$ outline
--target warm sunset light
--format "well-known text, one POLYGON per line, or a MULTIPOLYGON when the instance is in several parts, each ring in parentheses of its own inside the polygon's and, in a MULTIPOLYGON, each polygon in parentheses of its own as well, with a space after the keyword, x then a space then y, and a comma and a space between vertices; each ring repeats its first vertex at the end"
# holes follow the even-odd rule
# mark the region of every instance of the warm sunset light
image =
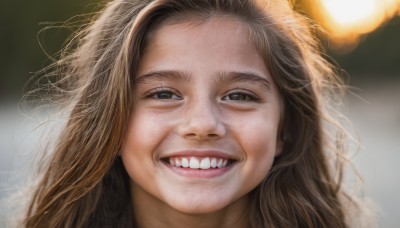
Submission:
POLYGON ((342 25, 347 26, 345 25, 359 23, 368 18, 374 15, 376 7, 376 0, 350 0, 352 1, 346 0, 323 0, 322 3, 326 10, 331 16, 335 22, 342 25))
POLYGON ((372 32, 386 21, 399 14, 400 10, 400 0, 320 0, 320 4, 313 4, 314 10, 322 25, 326 28, 329 35, 332 40, 339 48, 342 46, 355 46, 362 35, 372 32))

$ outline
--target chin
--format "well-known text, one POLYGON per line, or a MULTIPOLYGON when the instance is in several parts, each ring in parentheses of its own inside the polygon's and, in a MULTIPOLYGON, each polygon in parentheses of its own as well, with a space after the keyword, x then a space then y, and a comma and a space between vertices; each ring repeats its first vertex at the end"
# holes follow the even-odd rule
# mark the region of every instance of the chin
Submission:
POLYGON ((198 198, 200 199, 195 199, 195 197, 185 197, 185 199, 177 199, 175 198, 166 203, 170 206, 170 207, 179 212, 186 214, 196 215, 201 214, 205 214, 214 213, 223 210, 229 207, 232 203, 234 203, 229 200, 218 200, 218 201, 213 197, 207 200, 204 199, 204 197, 198 198))
POLYGON ((214 213, 224 209, 226 207, 219 205, 207 205, 203 203, 202 205, 170 205, 172 208, 181 213, 193 215, 197 215, 204 214, 214 213))

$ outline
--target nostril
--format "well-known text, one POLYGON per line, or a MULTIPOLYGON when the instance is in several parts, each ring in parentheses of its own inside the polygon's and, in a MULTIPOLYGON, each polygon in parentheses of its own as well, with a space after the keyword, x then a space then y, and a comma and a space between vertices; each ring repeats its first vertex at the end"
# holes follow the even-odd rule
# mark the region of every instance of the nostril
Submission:
POLYGON ((220 136, 217 134, 211 133, 213 134, 208 134, 208 137, 213 138, 220 136))
POLYGON ((222 137, 218 134, 213 133, 207 134, 199 134, 193 133, 189 133, 185 135, 186 138, 191 139, 205 140, 210 139, 214 139, 222 137))
POLYGON ((202 121, 198 118, 192 119, 194 118, 189 118, 185 120, 184 120, 179 123, 178 132, 182 137, 186 137, 188 139, 196 139, 200 140, 209 139, 214 139, 222 137, 225 133, 226 130, 224 125, 220 122, 216 121, 211 122, 209 121, 202 121))

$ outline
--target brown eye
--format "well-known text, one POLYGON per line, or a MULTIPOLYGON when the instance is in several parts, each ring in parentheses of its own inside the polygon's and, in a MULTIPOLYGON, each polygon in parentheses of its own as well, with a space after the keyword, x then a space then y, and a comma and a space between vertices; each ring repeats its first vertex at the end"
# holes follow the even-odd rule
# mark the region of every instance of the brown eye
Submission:
POLYGON ((229 100, 241 100, 239 101, 251 100, 249 96, 245 94, 241 93, 233 93, 228 95, 229 100))
POLYGON ((252 102, 250 101, 256 101, 258 100, 254 95, 243 92, 233 92, 226 95, 227 96, 222 97, 222 100, 231 101, 237 101, 241 102, 246 101, 252 102))
POLYGON ((164 92, 159 92, 153 95, 154 98, 159 99, 172 99, 173 97, 173 93, 168 91, 162 91, 164 92))
POLYGON ((261 99, 254 93, 253 92, 246 89, 236 89, 232 90, 227 93, 221 99, 224 101, 240 103, 257 102, 261 102, 261 99))
POLYGON ((146 97, 149 98, 159 100, 178 100, 183 99, 178 95, 176 94, 178 93, 170 89, 162 88, 158 88, 149 92, 146 97))

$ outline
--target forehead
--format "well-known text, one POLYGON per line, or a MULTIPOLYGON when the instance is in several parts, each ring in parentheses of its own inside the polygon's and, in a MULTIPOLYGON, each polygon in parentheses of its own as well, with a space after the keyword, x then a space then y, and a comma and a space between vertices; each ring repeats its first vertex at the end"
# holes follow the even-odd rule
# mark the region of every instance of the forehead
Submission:
POLYGON ((248 68, 264 68, 262 74, 266 74, 267 72, 264 62, 251 39, 250 30, 250 26, 246 23, 236 18, 229 16, 214 16, 203 20, 191 20, 187 22, 166 22, 157 27, 152 33, 147 42, 143 57, 140 65, 145 65, 150 68, 155 65, 167 67, 172 64, 176 66, 193 66, 196 68, 207 65, 223 64, 219 66, 232 69, 220 69, 222 70, 233 70, 242 71, 241 67, 248 68))
POLYGON ((251 44, 250 39, 250 28, 249 24, 238 18, 230 15, 213 15, 208 17, 201 15, 195 15, 191 17, 189 16, 185 18, 184 16, 167 18, 163 21, 153 27, 150 32, 148 38, 148 43, 154 42, 154 37, 161 34, 162 37, 165 33, 169 33, 173 30, 175 32, 196 33, 196 35, 200 35, 205 36, 211 33, 218 35, 221 38, 230 38, 225 41, 231 40, 235 38, 244 38, 247 44, 251 44))

